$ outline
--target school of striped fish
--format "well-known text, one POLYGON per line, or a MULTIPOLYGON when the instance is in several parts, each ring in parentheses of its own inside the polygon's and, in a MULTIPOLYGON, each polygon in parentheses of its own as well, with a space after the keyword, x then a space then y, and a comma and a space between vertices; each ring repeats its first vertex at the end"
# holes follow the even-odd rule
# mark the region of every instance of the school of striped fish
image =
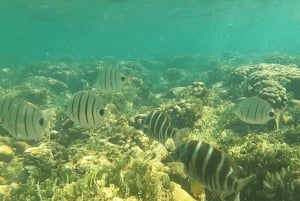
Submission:
MULTIPOLYGON (((185 173, 191 181, 197 182, 209 190, 221 196, 233 196, 233 201, 240 201, 239 195, 241 190, 249 183, 254 180, 255 175, 251 175, 245 178, 240 178, 230 158, 223 152, 215 148, 206 142, 193 140, 184 143, 182 139, 186 136, 186 132, 180 132, 180 129, 173 127, 170 117, 164 112, 158 110, 154 110, 147 115, 142 124, 142 130, 146 136, 161 143, 165 142, 169 139, 174 139, 176 147, 172 152, 171 156, 174 161, 182 162, 185 173)), ((128 80, 118 69, 110 67, 106 67, 100 70, 98 78, 94 86, 97 90, 81 91, 74 94, 66 103, 64 111, 68 118, 78 126, 88 128, 94 128, 103 124, 107 115, 108 110, 103 100, 98 93, 115 93, 121 91, 128 80)), ((17 139, 30 140, 40 140, 50 129, 50 121, 51 119, 49 110, 41 110, 35 105, 26 101, 10 97, 5 97, 0 100, 0 111, 1 127, 7 131, 11 136, 17 139)), ((261 98, 255 97, 250 97, 242 100, 235 105, 232 110, 235 115, 242 121, 249 124, 258 124, 263 125, 274 119, 277 129, 278 127, 278 116, 271 104, 261 98)))

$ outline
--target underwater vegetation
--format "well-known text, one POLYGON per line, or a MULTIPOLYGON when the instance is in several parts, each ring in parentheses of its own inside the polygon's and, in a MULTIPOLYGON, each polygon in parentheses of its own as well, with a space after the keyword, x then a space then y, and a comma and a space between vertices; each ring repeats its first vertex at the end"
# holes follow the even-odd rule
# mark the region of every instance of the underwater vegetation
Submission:
MULTIPOLYGON (((164 122, 168 122, 168 127, 185 131, 182 143, 202 140, 231 158, 236 164, 240 178, 245 178, 250 175, 256 175, 255 179, 245 186, 240 193, 240 200, 273 201, 295 201, 300 199, 300 89, 300 79, 299 58, 282 55, 269 55, 265 58, 249 58, 231 54, 219 58, 198 56, 166 57, 168 58, 122 60, 114 58, 98 59, 84 63, 76 63, 72 61, 45 61, 32 65, 13 68, 1 65, 0 77, 8 80, 0 82, 1 98, 8 96, 37 106, 42 110, 51 109, 51 121, 49 129, 41 139, 31 140, 16 139, 12 135, 13 131, 0 126, 0 200, 12 201, 17 200, 90 200, 116 201, 165 200, 175 201, 186 200, 217 201, 222 200, 215 191, 200 187, 202 192, 196 195, 190 185, 190 181, 182 168, 174 169, 171 153, 176 148, 171 144, 172 139, 161 142, 143 131, 143 121, 153 111, 160 111, 163 115, 159 123, 151 123, 152 127, 159 126, 161 131, 165 131, 164 122), (253 124, 241 120, 233 111, 240 97, 258 97, 266 102, 266 107, 280 114, 279 128, 275 129, 273 119, 253 124), (113 68, 118 69, 109 71, 121 77, 125 76, 127 83, 118 85, 112 78, 101 82, 112 86, 104 88, 108 91, 104 93, 102 86, 97 88, 97 80, 102 69, 113 68), (103 111, 91 106, 100 102, 105 115, 96 125, 90 122, 96 118, 94 113, 103 111)), ((11 117, 7 120, 10 127, 14 122, 11 117)), ((17 116, 20 122, 20 113, 11 113, 17 116)), ((1 111, 8 106, 0 105, 1 111)), ((251 110, 251 114, 255 115, 255 110, 251 110)))

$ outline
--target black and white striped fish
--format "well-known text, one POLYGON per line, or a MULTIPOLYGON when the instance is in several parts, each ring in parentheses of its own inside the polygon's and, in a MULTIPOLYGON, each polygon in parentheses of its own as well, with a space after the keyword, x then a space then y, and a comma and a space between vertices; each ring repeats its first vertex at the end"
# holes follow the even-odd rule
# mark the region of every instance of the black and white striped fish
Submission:
POLYGON ((16 139, 29 140, 38 140, 43 137, 46 132, 49 131, 50 122, 51 118, 51 111, 47 109, 48 110, 41 110, 36 106, 31 103, 10 97, 6 97, 0 101, 0 108, 1 126, 11 135, 16 139))
POLYGON ((103 67, 105 68, 101 69, 97 80, 96 83, 96 88, 98 88, 101 92, 108 93, 113 93, 118 91, 122 89, 124 85, 127 81, 127 77, 121 73, 118 69, 110 67, 103 67))
POLYGON ((276 124, 276 128, 278 128, 278 116, 273 108, 270 103, 260 98, 256 97, 250 97, 240 101, 240 102, 235 105, 233 109, 233 113, 244 122, 250 124, 260 124, 262 125, 267 123, 271 120, 274 119, 276 124))
POLYGON ((227 155, 226 155, 209 144, 203 141, 192 140, 180 146, 173 151, 171 155, 173 160, 181 162, 184 164, 184 172, 186 173, 190 180, 195 181, 212 191, 221 196, 233 196, 235 201, 239 201, 239 193, 243 188, 245 186, 255 178, 255 174, 245 178, 239 178, 237 174, 236 168, 227 155))
POLYGON ((96 96, 90 92, 84 91, 80 91, 76 93, 75 93, 66 105, 65 111, 69 118, 76 124, 83 127, 94 127, 103 124, 107 111, 105 107, 104 106, 102 99, 96 96))
POLYGON ((186 129, 181 129, 173 128, 171 125, 170 118, 165 113, 156 110, 152 112, 144 119, 142 127, 143 127, 143 132, 149 137, 162 143, 166 142, 167 139, 172 138, 177 146, 178 145, 180 144, 185 134, 186 129))

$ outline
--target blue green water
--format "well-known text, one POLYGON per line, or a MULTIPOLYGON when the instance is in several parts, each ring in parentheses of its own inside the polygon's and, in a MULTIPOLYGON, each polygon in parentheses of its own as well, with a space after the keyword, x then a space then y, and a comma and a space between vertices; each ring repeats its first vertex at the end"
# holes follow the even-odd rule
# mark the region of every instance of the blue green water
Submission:
POLYGON ((213 55, 228 52, 233 52, 241 54, 260 54, 277 52, 294 55, 300 53, 300 0, 163 0, 81 0, 33 0, 29 1, 9 0, 0 0, 0 25, 1 29, 0 42, 0 59, 4 62, 29 62, 47 58, 66 57, 81 59, 103 56, 126 57, 140 57, 162 55, 202 54, 213 55))

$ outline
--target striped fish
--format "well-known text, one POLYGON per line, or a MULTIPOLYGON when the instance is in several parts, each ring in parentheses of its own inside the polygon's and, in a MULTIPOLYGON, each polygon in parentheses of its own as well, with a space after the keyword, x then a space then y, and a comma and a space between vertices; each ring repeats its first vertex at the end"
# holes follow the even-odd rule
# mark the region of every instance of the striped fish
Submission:
POLYGON ((107 93, 113 93, 118 91, 122 89, 124 85, 127 81, 127 77, 119 72, 119 70, 115 68, 110 67, 106 67, 102 69, 101 69, 96 83, 96 87, 102 92, 107 93))
POLYGON ((271 120, 274 119, 276 124, 276 128, 278 128, 278 117, 270 103, 260 98, 256 97, 251 97, 242 100, 234 106, 233 111, 234 114, 244 122, 250 124, 258 124, 262 125, 267 123, 271 120))
POLYGON ((93 127, 101 125, 104 121, 107 111, 104 106, 103 102, 100 98, 89 92, 85 91, 78 91, 80 92, 75 93, 66 105, 65 111, 69 118, 76 124, 83 127, 93 127))
POLYGON ((180 144, 185 134, 185 129, 182 129, 172 128, 170 120, 168 116, 162 112, 156 110, 152 112, 144 119, 142 127, 143 127, 143 132, 149 137, 162 143, 164 143, 170 138, 174 139, 174 141, 176 145, 180 144))
POLYGON ((209 190, 214 192, 222 197, 232 196, 234 201, 239 201, 239 194, 240 190, 255 178, 255 174, 245 178, 240 178, 238 177, 236 169, 230 159, 223 153, 218 150, 207 143, 203 141, 192 140, 180 146, 173 151, 171 155, 174 160, 184 163, 184 171, 187 175, 191 181, 195 181, 202 185, 209 190))
POLYGON ((16 139, 27 140, 38 140, 43 137, 45 133, 49 130, 51 115, 50 111, 46 110, 42 111, 36 106, 31 103, 24 101, 19 100, 11 97, 7 97, 0 101, 0 108, 1 126, 11 135, 16 139))

